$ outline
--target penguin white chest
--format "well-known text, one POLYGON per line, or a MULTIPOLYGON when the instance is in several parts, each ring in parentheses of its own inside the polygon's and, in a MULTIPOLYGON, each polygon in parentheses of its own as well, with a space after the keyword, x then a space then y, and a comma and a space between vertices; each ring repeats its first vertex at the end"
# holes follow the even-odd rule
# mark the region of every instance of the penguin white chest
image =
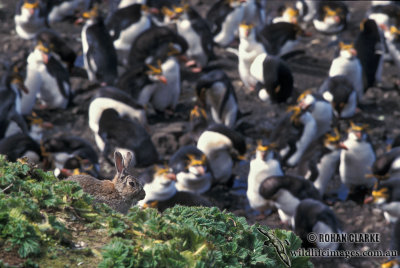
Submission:
POLYGON ((168 108, 174 109, 177 104, 181 89, 180 82, 180 68, 178 63, 174 57, 170 57, 167 61, 163 63, 161 67, 163 73, 167 80, 167 84, 158 83, 155 91, 152 97, 151 102, 154 108, 158 110, 162 111, 168 108))
POLYGON ((363 95, 363 86, 362 73, 362 69, 360 61, 356 58, 350 59, 346 57, 342 56, 335 58, 332 62, 329 72, 329 76, 331 77, 339 75, 343 75, 349 78, 353 85, 353 86, 357 93, 358 101, 363 95))
POLYGON ((326 186, 334 175, 337 167, 340 160, 340 150, 336 150, 332 152, 324 155, 320 160, 320 161, 317 165, 318 173, 319 173, 317 178, 314 182, 314 186, 318 189, 322 196, 325 192, 326 186))
POLYGON ((366 175, 370 173, 370 169, 375 160, 375 154, 370 144, 366 142, 359 142, 351 139, 347 139, 344 144, 349 150, 342 150, 340 157, 340 165, 339 169, 340 175, 342 182, 348 186, 357 185, 364 185, 370 187, 374 184, 375 180, 376 179, 366 178, 366 175))
POLYGON ((278 161, 273 159, 266 161, 261 160, 256 158, 250 162, 250 169, 248 177, 248 188, 246 194, 250 204, 251 208, 256 209, 263 209, 270 204, 270 200, 268 200, 261 196, 259 192, 261 183, 267 178, 271 176, 279 176, 283 175, 280 165, 278 161))
POLYGON ((264 83, 264 75, 263 64, 266 58, 267 58, 267 54, 266 53, 262 53, 264 54, 261 54, 256 57, 251 65, 250 69, 250 73, 253 77, 259 81, 259 82, 264 83))
MULTIPOLYGON (((276 195, 275 203, 276 207, 284 213, 283 215, 289 216, 292 219, 294 216, 298 205, 299 205, 300 201, 299 199, 295 197, 292 193, 285 189, 281 189, 276 193, 275 197, 276 195)), ((280 219, 283 221, 287 221, 289 219, 280 219)), ((281 217, 281 212, 280 215, 281 217)))
MULTIPOLYGON (((39 71, 41 75, 42 79, 42 86, 39 94, 40 98, 44 101, 49 108, 66 108, 68 102, 68 98, 64 97, 62 93, 61 94, 62 89, 58 86, 57 78, 52 76, 47 70, 47 69, 44 65, 39 71)), ((64 81, 63 84, 65 90, 67 94, 69 94, 70 88, 69 84, 64 81)))

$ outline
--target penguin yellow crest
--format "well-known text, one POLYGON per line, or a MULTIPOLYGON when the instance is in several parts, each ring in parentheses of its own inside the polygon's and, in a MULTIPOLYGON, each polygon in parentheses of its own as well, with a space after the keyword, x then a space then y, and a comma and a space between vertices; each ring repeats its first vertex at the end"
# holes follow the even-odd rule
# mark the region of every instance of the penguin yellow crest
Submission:
POLYGON ((355 124, 354 122, 350 121, 350 131, 365 131, 368 127, 368 125, 367 124, 359 125, 355 124))
POLYGON ((393 26, 390 27, 390 32, 391 34, 400 35, 400 31, 397 27, 393 26))
POLYGON ((39 7, 39 1, 34 1, 36 2, 31 3, 27 1, 25 1, 23 5, 23 8, 30 9, 35 9, 39 7))
POLYGON ((196 106, 191 110, 190 115, 190 120, 194 119, 192 118, 205 117, 203 118, 207 119, 207 115, 204 109, 202 108, 198 108, 200 107, 196 106))
POLYGON ((384 187, 386 188, 383 188, 379 190, 374 190, 372 191, 372 195, 374 199, 374 200, 378 200, 376 199, 381 198, 388 199, 389 197, 388 188, 384 187))
POLYGON ((239 27, 244 29, 246 30, 250 30, 255 27, 254 26, 253 24, 247 24, 243 22, 243 23, 240 24, 239 27))
POLYGON ((354 43, 346 44, 345 43, 341 41, 340 43, 339 41, 339 46, 341 50, 349 50, 354 48, 354 43))
POLYGON ((324 9, 323 7, 325 14, 325 16, 328 17, 332 17, 338 15, 338 14, 340 11, 340 9, 336 8, 338 9, 334 10, 328 7, 329 6, 324 6, 324 9))
POLYGON ((48 53, 50 52, 50 48, 46 46, 40 41, 38 41, 38 43, 36 47, 36 49, 37 49, 42 52, 47 54, 48 53))
POLYGON ((174 11, 176 14, 180 14, 186 12, 188 10, 189 6, 189 4, 184 4, 181 6, 175 6, 173 7, 174 11))
POLYGON ((300 114, 301 116, 302 109, 298 106, 289 106, 287 110, 287 112, 293 112, 290 118, 291 122, 293 122, 297 124, 299 119, 300 114))
POLYGON ((162 13, 163 14, 168 17, 170 17, 174 16, 175 12, 174 14, 174 11, 165 6, 163 6, 161 11, 162 13))
POLYGON ((393 259, 395 260, 391 260, 381 264, 380 268, 392 268, 397 266, 395 265, 400 265, 400 261, 393 259))
POLYGON ((161 63, 161 62, 159 59, 157 62, 158 67, 154 67, 156 66, 150 64, 146 64, 146 66, 150 69, 148 73, 151 74, 155 75, 159 75, 162 74, 161 63))
POLYGON ((89 11, 83 13, 82 16, 83 18, 88 19, 93 18, 98 16, 99 14, 98 6, 97 5, 93 5, 95 6, 89 11))
POLYGON ((291 17, 291 18, 299 16, 299 10, 295 9, 291 7, 289 7, 283 12, 285 13, 291 17))
POLYGON ((340 139, 340 134, 337 128, 334 128, 334 135, 329 134, 331 133, 326 133, 325 136, 326 141, 330 142, 331 143, 338 142, 340 139))
POLYGON ((313 92, 310 90, 306 90, 297 98, 297 102, 299 102, 305 98, 307 96, 313 92))
POLYGON ((155 166, 155 173, 156 175, 160 175, 168 173, 171 170, 166 166, 162 167, 164 168, 157 166, 155 166))
POLYGON ((189 153, 188 157, 190 162, 189 162, 188 166, 195 166, 204 165, 206 161, 206 156, 204 155, 202 155, 200 159, 195 159, 197 158, 193 155, 190 155, 189 153))

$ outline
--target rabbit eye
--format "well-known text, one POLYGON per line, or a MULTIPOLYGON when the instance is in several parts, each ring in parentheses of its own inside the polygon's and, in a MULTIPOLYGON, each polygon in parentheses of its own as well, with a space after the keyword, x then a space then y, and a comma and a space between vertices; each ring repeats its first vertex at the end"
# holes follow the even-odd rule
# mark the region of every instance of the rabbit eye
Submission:
POLYGON ((130 181, 128 182, 130 186, 135 187, 136 187, 136 183, 134 181, 130 181))

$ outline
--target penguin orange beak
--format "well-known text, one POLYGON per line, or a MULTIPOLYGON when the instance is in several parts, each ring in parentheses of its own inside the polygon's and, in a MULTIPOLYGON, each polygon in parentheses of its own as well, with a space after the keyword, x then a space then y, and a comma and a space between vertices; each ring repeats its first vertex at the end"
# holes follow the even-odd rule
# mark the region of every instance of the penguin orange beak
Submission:
POLYGON ((158 79, 161 83, 166 84, 167 84, 167 80, 165 76, 159 76, 158 79))
POLYGON ((364 200, 364 204, 368 204, 372 203, 374 199, 373 196, 367 196, 364 200))
POLYGON ((336 23, 340 23, 340 21, 341 21, 339 16, 334 16, 334 20, 336 23))
POLYGON ((338 146, 338 148, 345 149, 343 150, 348 150, 347 146, 344 145, 344 143, 339 143, 338 146))
POLYGON ((354 57, 357 56, 357 51, 354 49, 350 49, 350 52, 354 57))
POLYGON ((31 16, 32 15, 35 13, 35 9, 31 8, 28 9, 31 16))
POLYGON ((66 177, 72 176, 72 172, 68 169, 64 168, 60 170, 60 174, 61 174, 66 177))
POLYGON ((176 176, 174 173, 168 173, 167 175, 166 173, 166 178, 172 181, 177 181, 176 176))
POLYGON ((205 173, 205 168, 202 166, 197 166, 196 169, 200 175, 204 175, 205 173))
POLYGON ((48 64, 49 59, 49 55, 45 53, 42 53, 42 59, 44 63, 44 64, 48 64))

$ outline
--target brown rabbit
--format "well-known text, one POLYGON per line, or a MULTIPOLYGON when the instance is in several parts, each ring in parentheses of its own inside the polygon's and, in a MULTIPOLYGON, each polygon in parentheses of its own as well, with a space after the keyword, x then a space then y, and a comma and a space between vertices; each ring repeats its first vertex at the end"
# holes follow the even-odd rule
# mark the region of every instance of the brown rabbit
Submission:
POLYGON ((101 202, 107 204, 113 209, 122 213, 126 214, 131 206, 137 203, 137 201, 144 199, 145 195, 141 182, 130 174, 133 163, 133 156, 131 152, 127 152, 125 157, 123 158, 121 152, 115 151, 114 155, 115 165, 117 172, 112 181, 108 180, 100 180, 88 175, 75 175, 71 176, 66 180, 78 182, 84 191, 90 194, 94 197, 96 202, 101 202))

